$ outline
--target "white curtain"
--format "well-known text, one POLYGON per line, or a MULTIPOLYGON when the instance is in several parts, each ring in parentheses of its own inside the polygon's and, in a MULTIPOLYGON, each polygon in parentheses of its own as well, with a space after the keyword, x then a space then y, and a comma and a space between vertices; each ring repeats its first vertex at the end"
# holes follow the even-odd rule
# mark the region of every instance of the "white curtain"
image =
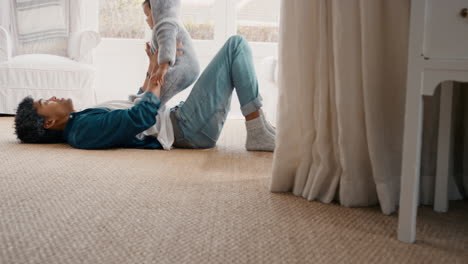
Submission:
POLYGON ((279 88, 277 146, 275 151, 271 192, 292 192, 309 200, 317 200, 327 203, 337 199, 344 206, 366 206, 380 204, 383 213, 390 214, 398 208, 405 97, 410 0, 282 0, 279 55, 279 88))

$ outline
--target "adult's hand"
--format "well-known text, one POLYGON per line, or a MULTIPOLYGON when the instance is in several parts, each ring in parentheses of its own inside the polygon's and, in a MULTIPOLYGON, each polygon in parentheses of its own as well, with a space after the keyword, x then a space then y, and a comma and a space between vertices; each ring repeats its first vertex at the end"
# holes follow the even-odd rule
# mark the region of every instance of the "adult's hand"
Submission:
POLYGON ((158 56, 159 50, 156 50, 154 54, 153 54, 151 50, 151 46, 149 42, 146 42, 146 44, 145 51, 149 59, 150 63, 150 65, 154 66, 158 64, 158 56))
POLYGON ((154 79, 158 81, 158 82, 163 84, 164 83, 164 79, 168 69, 169 65, 168 61, 167 63, 165 63, 158 65, 158 67, 153 70, 153 75, 152 73, 151 79, 154 79))
POLYGON ((159 82, 156 78, 151 78, 148 85, 148 91, 153 93, 155 95, 160 98, 160 94, 161 88, 163 83, 159 82))

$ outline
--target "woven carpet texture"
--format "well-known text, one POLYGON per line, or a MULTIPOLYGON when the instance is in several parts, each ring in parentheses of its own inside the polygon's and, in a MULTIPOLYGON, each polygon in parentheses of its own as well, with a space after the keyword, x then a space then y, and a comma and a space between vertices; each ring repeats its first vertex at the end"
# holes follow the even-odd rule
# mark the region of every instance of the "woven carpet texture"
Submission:
POLYGON ((468 263, 468 201, 451 202, 449 212, 445 214, 435 213, 430 206, 419 208, 417 228, 417 243, 410 245, 398 241, 396 237, 398 215, 384 216, 378 207, 362 208, 350 208, 307 200, 288 194, 270 193, 269 188, 273 159, 272 153, 248 152, 244 149, 245 135, 244 121, 231 119, 227 122, 217 147, 209 150, 145 150, 123 149, 101 150, 79 150, 63 144, 45 145, 18 144, 13 133, 13 117, 0 117, 0 263, 44 263, 48 264, 91 263, 468 263))

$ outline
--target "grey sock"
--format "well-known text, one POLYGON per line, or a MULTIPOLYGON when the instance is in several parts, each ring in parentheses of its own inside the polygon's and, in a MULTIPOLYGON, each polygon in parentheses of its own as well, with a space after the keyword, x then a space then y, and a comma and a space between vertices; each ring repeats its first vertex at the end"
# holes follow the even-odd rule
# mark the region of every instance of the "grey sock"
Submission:
POLYGON ((275 147, 275 136, 267 130, 266 126, 261 118, 256 118, 252 120, 246 121, 247 135, 246 145, 246 149, 250 151, 266 151, 273 152, 275 147))
POLYGON ((276 128, 272 125, 271 124, 266 118, 264 111, 261 109, 259 109, 260 114, 261 118, 269 132, 273 134, 275 137, 276 135, 276 128))

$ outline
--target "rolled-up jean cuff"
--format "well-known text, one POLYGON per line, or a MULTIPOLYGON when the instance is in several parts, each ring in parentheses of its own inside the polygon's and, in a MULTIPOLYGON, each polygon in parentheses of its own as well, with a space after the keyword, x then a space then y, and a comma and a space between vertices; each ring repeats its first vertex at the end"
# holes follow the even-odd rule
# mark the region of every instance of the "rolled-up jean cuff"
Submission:
POLYGON ((241 107, 242 114, 245 116, 246 116, 256 111, 262 107, 262 97, 259 95, 258 97, 241 107))

